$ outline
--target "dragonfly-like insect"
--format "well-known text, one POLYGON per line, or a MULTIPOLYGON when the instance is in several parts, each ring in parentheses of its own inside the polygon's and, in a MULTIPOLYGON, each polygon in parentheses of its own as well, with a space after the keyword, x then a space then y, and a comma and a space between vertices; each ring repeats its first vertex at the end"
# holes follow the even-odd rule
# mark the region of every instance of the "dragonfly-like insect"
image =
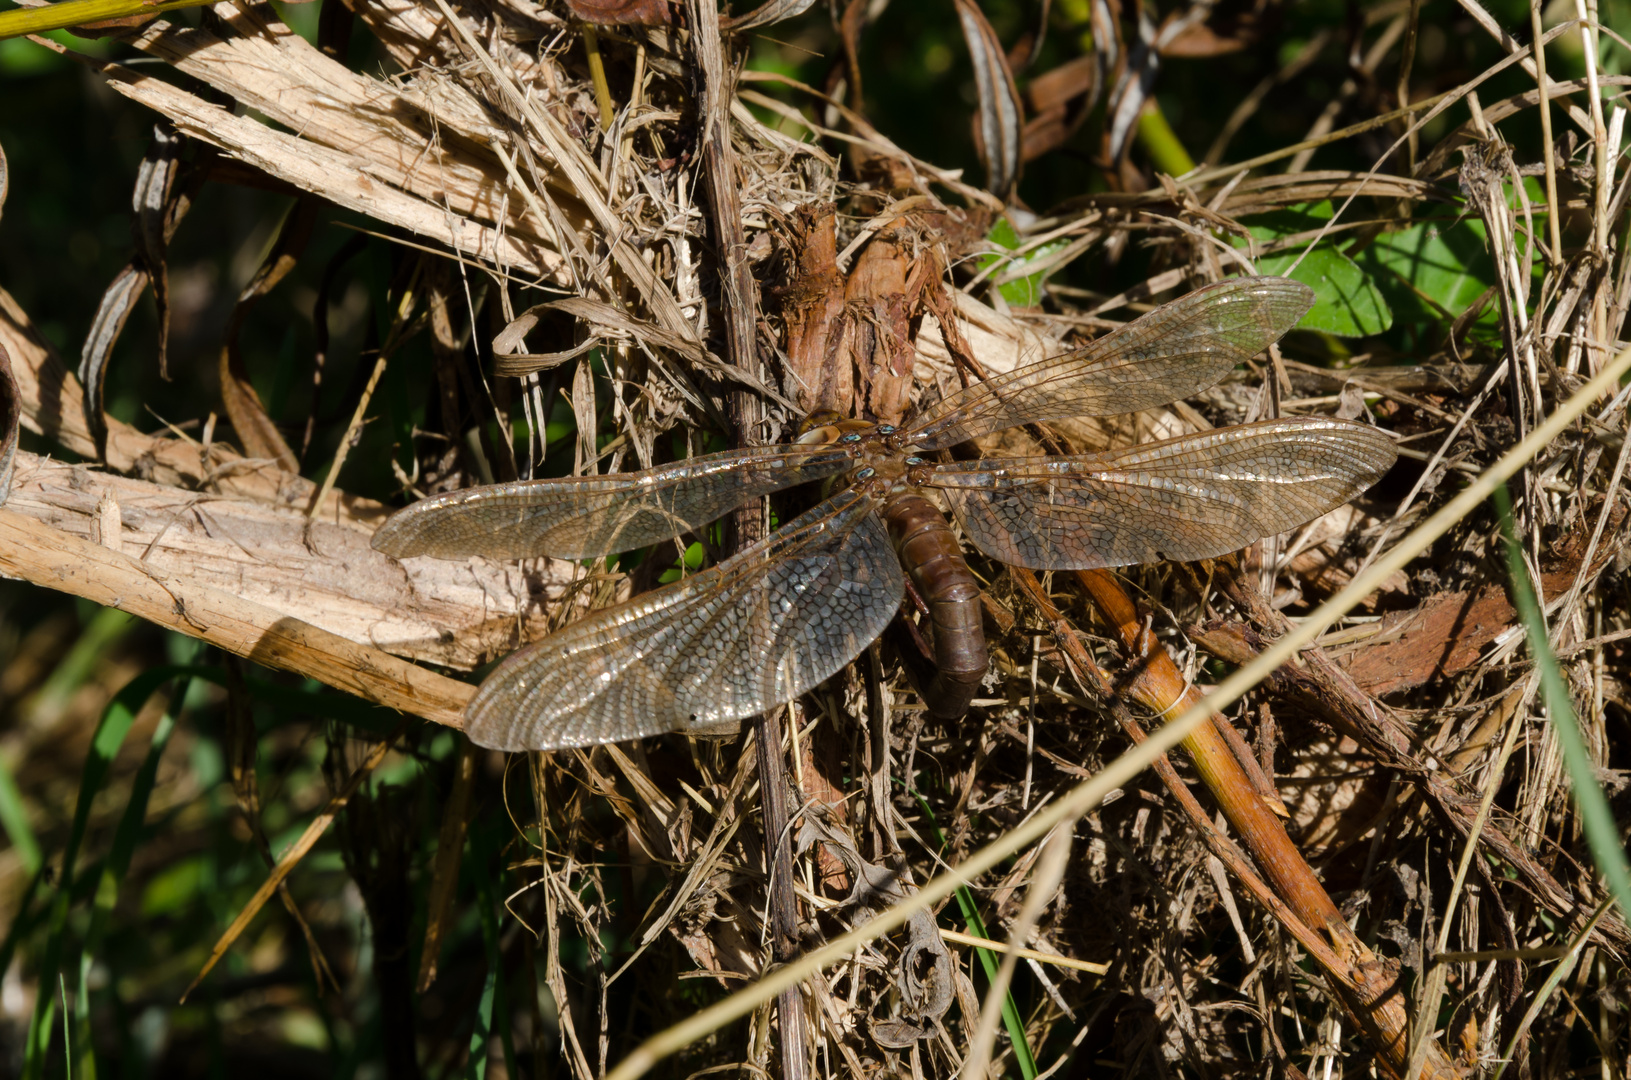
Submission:
POLYGON ((700 530, 750 500, 811 481, 848 479, 836 493, 758 542, 702 572, 589 615, 512 654, 489 675, 466 710, 468 735, 478 744, 508 750, 565 748, 678 732, 705 733, 792 700, 842 669, 881 634, 901 606, 908 574, 925 600, 937 672, 922 692, 931 711, 951 719, 965 712, 987 669, 978 584, 944 515, 924 495, 933 490, 949 505, 967 539, 993 560, 1034 569, 1088 569, 1215 557, 1309 522, 1376 483, 1397 457, 1391 438, 1367 424, 1317 417, 1269 420, 1086 455, 939 461, 925 455, 1017 425, 1082 416, 1106 416, 1159 407, 1204 389, 1284 335, 1311 307, 1313 292, 1294 280, 1257 277, 1226 279, 1164 305, 1079 349, 1019 367, 952 393, 901 427, 849 420, 816 428, 791 445, 760 446, 702 456, 633 473, 524 481, 468 489, 427 498, 396 513, 375 533, 373 547, 392 556, 586 559, 637 549, 700 530))

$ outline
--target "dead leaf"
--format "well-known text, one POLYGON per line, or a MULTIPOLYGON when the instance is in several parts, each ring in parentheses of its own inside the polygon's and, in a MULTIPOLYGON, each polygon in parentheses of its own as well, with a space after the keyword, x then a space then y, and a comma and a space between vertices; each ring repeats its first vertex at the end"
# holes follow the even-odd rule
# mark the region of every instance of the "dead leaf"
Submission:
POLYGON ((662 26, 671 25, 675 22, 673 7, 665 0, 566 0, 567 6, 573 15, 584 22, 599 25, 629 25, 662 26))
MULTIPOLYGON (((22 410, 19 389, 12 371, 9 355, 4 347, 0 345, 0 505, 4 504, 10 493, 18 443, 22 410)), ((3 201, 4 185, 3 168, 0 168, 0 201, 3 201)))
POLYGON ((1021 134, 1024 124, 1023 111, 1006 55, 994 30, 974 0, 954 0, 973 63, 979 107, 974 128, 976 147, 986 168, 988 190, 1006 201, 1018 180, 1021 161, 1021 134))
POLYGON ((254 301, 272 290, 296 265, 310 238, 319 203, 306 196, 298 201, 281 224, 277 238, 258 270, 241 292, 229 324, 225 343, 220 354, 219 371, 223 406, 248 455, 276 461, 285 472, 299 473, 298 460, 267 412, 252 384, 238 348, 238 334, 254 301))
POLYGON ((1022 131, 1022 161, 1033 160, 1065 143, 1079 128, 1096 104, 1099 66, 1096 57, 1091 55, 1074 58, 1031 80, 1025 92, 1026 105, 1030 116, 1022 131), (1079 102, 1073 110, 1070 106, 1072 102, 1079 102))
POLYGON ((797 17, 813 6, 814 0, 767 0, 769 1, 740 18, 724 18, 720 20, 721 30, 742 32, 797 17))
MULTIPOLYGON (((1250 11, 1237 16, 1220 15, 1205 22, 1192 22, 1169 40, 1163 40, 1160 45, 1160 55, 1170 58, 1206 59, 1241 51, 1257 43, 1263 35, 1263 21, 1250 11)), ((1172 23, 1180 14, 1175 12, 1165 22, 1172 23)))
MULTIPOLYGON (((1486 646, 1516 622, 1516 611, 1500 586, 1487 586, 1475 593, 1461 592, 1438 594, 1408 612, 1390 613, 1383 618, 1379 635, 1393 639, 1359 649, 1345 666, 1362 690, 1379 697, 1419 686, 1435 678, 1453 676, 1475 664, 1486 646)), ((1542 575, 1548 596, 1557 588, 1566 589, 1573 575, 1542 575)))
MULTIPOLYGON (((907 921, 908 940, 896 967, 896 985, 900 995, 901 1016, 869 1025, 880 1046, 899 1048, 928 1033, 949 1008, 955 994, 953 982, 955 967, 930 913, 919 909, 907 921)), ((848 833, 822 819, 820 804, 809 804, 796 842, 800 853, 819 841, 843 862, 855 879, 847 904, 880 910, 908 896, 911 886, 902 873, 864 860, 848 833)))
MULTIPOLYGON (((1412 610, 1384 615, 1376 640, 1359 648, 1346 666, 1357 685, 1376 696, 1412 689, 1436 678, 1456 675, 1477 663, 1487 645, 1517 624, 1517 613, 1502 586, 1490 584, 1475 592, 1443 593, 1430 598, 1412 610)), ((1583 559, 1586 536, 1583 532, 1574 544, 1560 545, 1558 567, 1540 574, 1542 593, 1549 598, 1560 597, 1572 587, 1583 559)), ((1606 566, 1614 552, 1601 549, 1587 573, 1588 581, 1606 566)), ((1623 509, 1612 518, 1615 526, 1626 517, 1623 509)))
POLYGON ((853 377, 847 357, 840 358, 833 329, 844 311, 844 283, 836 265, 836 208, 831 204, 800 207, 793 216, 789 233, 785 238, 792 264, 786 284, 771 294, 780 301, 785 328, 785 346, 790 371, 804 391, 800 402, 810 413, 827 412, 848 416, 853 406, 853 377))
POLYGON ((89 329, 82 350, 78 374, 85 391, 83 400, 86 424, 101 454, 105 456, 106 424, 103 405, 103 394, 109 357, 130 315, 150 280, 146 271, 134 259, 118 273, 105 290, 89 329))
POLYGON ((132 233, 135 250, 130 261, 106 289, 83 346, 78 374, 86 392, 84 400, 86 424, 101 451, 105 452, 106 424, 103 409, 105 380, 111 355, 129 316, 146 287, 151 283, 159 321, 158 359, 161 376, 168 378, 167 359, 170 313, 166 252, 168 244, 191 204, 191 192, 186 185, 176 185, 185 140, 166 122, 154 126, 153 138, 138 169, 132 195, 132 233))

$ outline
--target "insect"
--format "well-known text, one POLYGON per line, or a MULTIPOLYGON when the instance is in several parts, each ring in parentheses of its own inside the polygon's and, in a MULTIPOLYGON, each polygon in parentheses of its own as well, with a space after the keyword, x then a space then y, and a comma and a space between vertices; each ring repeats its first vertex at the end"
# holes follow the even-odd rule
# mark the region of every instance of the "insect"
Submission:
POLYGON ((1270 420, 1088 455, 933 462, 923 455, 1017 425, 1078 416, 1104 416, 1158 407, 1208 387, 1294 326, 1313 302, 1312 290, 1288 279, 1234 278, 1192 292, 1075 351, 1026 365, 953 393, 901 428, 850 420, 817 428, 795 444, 731 450, 628 474, 525 481, 467 489, 425 499, 394 514, 374 535, 373 547, 391 556, 591 558, 639 548, 699 530, 749 500, 806 482, 843 477, 849 481, 828 499, 713 568, 583 618, 511 655, 490 674, 467 709, 467 732, 477 744, 510 750, 577 747, 672 732, 707 732, 791 700, 837 672, 880 635, 900 607, 909 574, 927 603, 937 674, 922 689, 930 711, 951 719, 964 713, 987 668, 977 583, 945 518, 924 493, 938 491, 970 542, 994 560, 1037 569, 1086 569, 1217 556, 1313 520, 1376 482, 1397 457, 1391 438, 1364 424, 1317 417, 1270 420))

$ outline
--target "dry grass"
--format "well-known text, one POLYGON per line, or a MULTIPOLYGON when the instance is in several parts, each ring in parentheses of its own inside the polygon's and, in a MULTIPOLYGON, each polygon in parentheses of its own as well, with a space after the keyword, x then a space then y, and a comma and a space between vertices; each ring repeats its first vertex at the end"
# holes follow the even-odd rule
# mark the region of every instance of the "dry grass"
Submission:
MULTIPOLYGON (((1046 251, 1041 262, 976 264, 998 199, 904 151, 835 97, 755 71, 723 102, 759 315, 748 322, 762 373, 728 355, 690 49, 674 28, 600 30, 598 47, 634 63, 634 90, 602 121, 580 27, 523 0, 355 0, 353 11, 401 69, 389 78, 353 72, 255 6, 217 5, 206 29, 155 21, 127 40, 188 80, 153 79, 150 68, 93 62, 110 87, 270 182, 364 215, 414 255, 379 361, 414 333, 433 338, 442 394, 464 395, 480 422, 427 436, 402 488, 418 495, 528 472, 543 448, 493 431, 539 431, 562 396, 575 416, 577 471, 637 469, 728 429, 734 394, 763 403, 756 441, 786 440, 826 385, 799 372, 793 338, 801 216, 835 204, 837 266, 853 282, 887 244, 913 294, 912 378, 892 388, 861 378, 846 399, 864 411, 923 404, 957 384, 963 355, 991 374, 1061 349, 1187 285, 1354 233, 1371 240, 1412 215, 1477 215, 1496 284, 1410 359, 1282 355, 1173 410, 1046 433, 1083 448, 1292 413, 1366 413, 1398 437, 1409 464, 1355 505, 1216 567, 1133 567, 1122 578, 1178 669, 1199 682, 1251 659, 1375 563, 1383 582, 1294 665, 1250 691, 1230 718, 1282 803, 1287 830, 1367 947, 1402 965, 1414 1018, 1470 1074, 1491 1075, 1508 1052, 1526 1076, 1624 1075, 1631 1048, 1624 955, 1631 933, 1616 913, 1587 924, 1607 894, 1589 862, 1486 508, 1403 550, 1432 509, 1540 427, 1625 348, 1627 183, 1611 75, 1547 85, 1555 120, 1580 132, 1574 154, 1520 166, 1501 132, 1542 95, 1479 104, 1474 83, 1343 131, 1326 115, 1280 174, 1214 165, 1147 189, 1082 195, 1026 223, 1017 256, 1046 251), (1010 308, 992 285, 1139 246, 1153 271, 1113 297, 1056 287, 1037 308, 1010 308), (1372 171, 1307 170, 1307 151, 1345 137, 1399 153, 1372 171), (1328 200, 1339 215, 1257 245, 1241 219, 1328 200), (483 334, 513 389, 448 373, 483 334), (1424 146, 1423 118, 1470 106, 1469 120, 1424 146), (1559 946, 1576 946, 1560 986, 1541 994, 1559 946), (1540 174, 1544 199, 1531 200, 1519 175, 1540 174), (1444 948, 1483 957, 1429 963, 1444 948), (1451 885, 1471 835, 1478 851, 1451 885)), ((805 1040, 786 1056, 775 1004, 693 1040, 667 1071, 952 1077, 1001 1022, 989 964, 941 927, 1024 946, 987 1075, 1032 1073, 1011 1037, 1022 1030, 1042 1075, 1368 1075, 1382 1068, 1304 942, 1231 873, 1204 828, 1218 813, 1184 757, 1171 760, 1168 780, 1130 771, 1087 813, 1082 784, 1124 752, 1131 676, 1122 643, 1066 574, 1029 586, 1002 565, 974 560, 987 586, 993 668, 970 720, 946 725, 925 712, 885 646, 785 710, 799 947, 812 953, 981 851, 993 865, 955 902, 908 918, 797 984, 805 1040), (1177 783, 1201 795, 1186 817, 1177 783)), ((251 389, 224 402, 242 448, 85 421, 80 387, 9 297, 0 294, 0 339, 16 369, 28 428, 131 479, 18 455, 16 489, 1 516, 7 573, 129 610, 237 653, 447 724, 469 690, 402 658, 461 673, 580 611, 652 585, 652 565, 615 578, 567 562, 395 570, 361 544, 382 508, 279 471, 289 447, 251 389)), ((526 1067, 591 1080, 628 1056, 633 1044, 767 974, 771 933, 759 771, 749 741, 667 739, 512 760, 496 774, 512 821, 502 876, 478 894, 505 905, 490 946, 536 977, 536 991, 491 1018, 526 1067)), ((1579 399, 1585 411, 1514 472, 1515 523, 1599 778, 1623 815, 1624 761, 1614 753, 1631 711, 1624 482, 1628 391, 1579 399)), ((441 855, 417 871, 432 897, 453 896, 478 750, 441 806, 441 855)), ((1356 79, 1415 40, 1414 8, 1395 5, 1356 79)), ((459 908, 438 898, 417 934, 422 989, 459 908)), ((858 368, 887 351, 875 339, 845 338, 858 368)), ((1536 73, 1528 51, 1511 43, 1504 65, 1536 73)), ((1273 90, 1244 91, 1239 127, 1273 90)), ((333 785, 354 787, 373 765, 352 765, 333 785)), ((351 842, 388 844, 388 820, 351 842)), ((991 451, 1034 448, 1026 432, 991 451)))

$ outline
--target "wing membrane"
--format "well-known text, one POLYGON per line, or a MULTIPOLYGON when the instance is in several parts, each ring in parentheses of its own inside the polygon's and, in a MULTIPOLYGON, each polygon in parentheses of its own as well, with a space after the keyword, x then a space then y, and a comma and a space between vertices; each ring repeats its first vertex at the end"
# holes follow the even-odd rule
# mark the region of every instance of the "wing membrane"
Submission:
POLYGON ((924 449, 938 449, 1019 424, 1079 416, 1113 415, 1161 406, 1211 386, 1241 362, 1266 348, 1297 323, 1313 302, 1313 291, 1299 282, 1273 277, 1236 278, 1201 288, 1155 310, 1076 351, 1026 365, 967 388, 943 400, 907 431, 907 442, 924 449))
POLYGON ((871 498, 848 489, 714 568, 579 621, 508 657, 485 682, 467 710, 467 733, 479 745, 512 750, 582 746, 707 727, 758 713, 793 698, 836 672, 879 635, 899 606, 904 587, 900 568, 871 498))
POLYGON ((851 466, 851 451, 834 445, 756 447, 704 456, 629 474, 526 481, 473 488, 427 498, 396 513, 374 534, 374 548, 395 557, 422 555, 451 559, 480 555, 499 560, 549 555, 562 558, 588 558, 644 547, 700 528, 750 500, 804 482, 838 475, 851 466))
POLYGON ((1146 444, 1126 450, 1073 457, 1040 457, 946 464, 935 468, 928 485, 942 489, 971 541, 993 559, 1036 569, 1089 569, 1163 560, 1186 561, 1225 554, 1263 537, 1294 529, 1343 503, 1378 480, 1397 457, 1387 435, 1364 425, 1321 417, 1269 421, 1146 444))

